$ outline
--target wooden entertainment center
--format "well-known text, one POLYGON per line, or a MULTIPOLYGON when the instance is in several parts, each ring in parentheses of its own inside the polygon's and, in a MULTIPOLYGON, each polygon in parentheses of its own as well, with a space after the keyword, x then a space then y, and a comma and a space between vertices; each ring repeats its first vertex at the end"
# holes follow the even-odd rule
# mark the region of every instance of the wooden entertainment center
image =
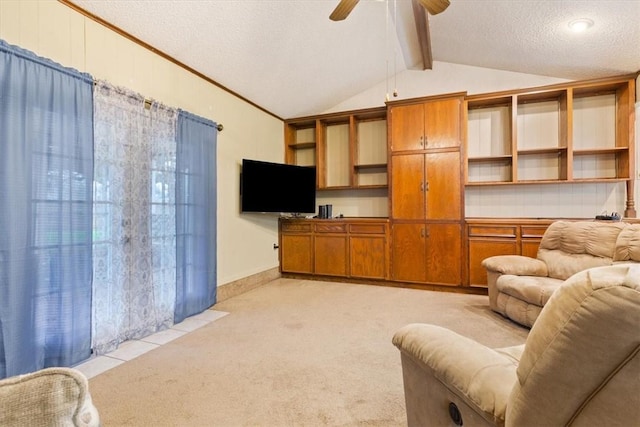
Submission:
POLYGON ((465 213, 465 187, 478 186, 611 182, 624 182, 626 186, 625 217, 635 218, 634 183, 635 142, 634 137, 635 79, 633 75, 512 91, 469 96, 459 93, 389 102, 385 107, 293 119, 285 121, 285 161, 290 164, 317 166, 317 191, 376 189, 388 189, 389 218, 280 219, 280 265, 282 274, 467 292, 484 292, 487 276, 480 264, 485 257, 501 254, 520 254, 534 256, 546 227, 557 218, 466 218, 465 213))

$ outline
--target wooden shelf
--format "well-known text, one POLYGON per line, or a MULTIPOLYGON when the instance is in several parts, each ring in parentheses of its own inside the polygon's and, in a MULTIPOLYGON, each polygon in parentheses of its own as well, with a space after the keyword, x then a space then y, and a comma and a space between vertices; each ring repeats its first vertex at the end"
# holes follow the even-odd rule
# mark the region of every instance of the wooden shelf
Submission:
MULTIPOLYGON (((501 186, 508 185, 510 186, 516 184, 511 181, 483 181, 481 182, 469 182, 465 185, 470 187, 475 186, 501 186)), ((565 182, 569 182, 565 180, 521 180, 516 183, 519 185, 547 184, 557 184, 565 182)))
POLYGON ((585 179, 578 178, 574 178, 572 182, 591 183, 613 182, 611 183, 619 182, 625 182, 630 180, 630 178, 583 178, 585 179))
POLYGON ((587 155, 613 154, 620 153, 628 152, 628 148, 624 147, 616 147, 614 148, 591 149, 577 150, 573 151, 574 156, 587 155))
POLYGON ((471 163, 488 163, 499 162, 508 163, 512 161, 513 157, 514 156, 508 155, 501 155, 497 156, 475 157, 470 158, 466 159, 471 163))
POLYGON ((318 175, 318 189, 342 190, 387 187, 387 168, 386 163, 387 147, 386 107, 375 108, 297 118, 285 121, 285 163, 310 165, 311 161, 316 166, 318 175))
POLYGON ((554 147, 550 148, 541 148, 537 149, 519 150, 517 151, 518 155, 529 155, 548 154, 552 154, 556 153, 561 154, 566 153, 567 149, 566 147, 554 147))
POLYGON ((317 191, 330 191, 328 192, 335 191, 355 190, 376 189, 388 189, 388 185, 360 185, 355 187, 349 186, 341 186, 329 187, 317 188, 317 191))
POLYGON ((351 186, 325 186, 323 187, 318 187, 317 190, 319 191, 323 191, 344 190, 348 190, 354 188, 351 186))
POLYGON ((633 128, 633 118, 635 94, 635 76, 622 76, 612 78, 569 83, 536 88, 469 96, 466 98, 467 118, 467 146, 466 173, 468 186, 560 183, 611 182, 626 181, 630 179, 635 156, 634 141, 630 140, 633 128), (493 156, 492 152, 514 153, 493 156))
POLYGON ((379 164, 368 164, 354 165, 354 169, 359 171, 363 171, 365 172, 369 170, 374 170, 387 169, 387 165, 386 163, 383 163, 379 164))
POLYGON ((288 144, 287 146, 292 149, 296 150, 298 149, 302 149, 315 148, 317 143, 313 142, 304 142, 302 143, 296 143, 288 144))

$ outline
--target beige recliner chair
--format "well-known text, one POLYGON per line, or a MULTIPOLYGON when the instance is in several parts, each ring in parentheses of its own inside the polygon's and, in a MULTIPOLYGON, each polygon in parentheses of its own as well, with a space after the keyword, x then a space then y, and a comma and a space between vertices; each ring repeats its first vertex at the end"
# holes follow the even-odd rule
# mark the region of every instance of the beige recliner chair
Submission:
POLYGON ((640 426, 640 265, 623 264, 585 270, 571 277, 555 291, 534 324, 524 345, 502 349, 491 349, 444 328, 423 324, 411 324, 400 329, 392 339, 401 352, 408 426, 489 425, 530 426, 640 426))
POLYGON ((531 327, 551 295, 567 279, 578 272, 591 268, 622 263, 640 263, 640 224, 632 224, 621 222, 595 221, 556 221, 550 225, 544 234, 536 258, 517 255, 500 255, 487 258, 481 263, 487 269, 489 304, 491 309, 525 326, 531 327))
POLYGON ((96 427, 100 426, 99 414, 92 401, 88 388, 87 378, 79 371, 72 368, 57 367, 44 369, 31 373, 7 378, 0 381, 0 427, 46 427, 50 426, 63 427, 96 427))

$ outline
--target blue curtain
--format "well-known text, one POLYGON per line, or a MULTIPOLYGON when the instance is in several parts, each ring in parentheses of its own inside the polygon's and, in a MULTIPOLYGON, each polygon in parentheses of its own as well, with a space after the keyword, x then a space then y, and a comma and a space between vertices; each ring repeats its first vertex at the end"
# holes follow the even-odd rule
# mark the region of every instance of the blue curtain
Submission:
POLYGON ((178 117, 176 138, 177 142, 176 165, 176 255, 177 259, 175 321, 177 323, 192 315, 199 313, 213 305, 216 301, 216 176, 216 147, 217 131, 215 123, 181 110, 178 117))
POLYGON ((0 378, 11 376, 51 366, 70 366, 90 357, 91 327, 93 133, 92 108, 92 80, 89 75, 80 73, 0 41, 0 378))

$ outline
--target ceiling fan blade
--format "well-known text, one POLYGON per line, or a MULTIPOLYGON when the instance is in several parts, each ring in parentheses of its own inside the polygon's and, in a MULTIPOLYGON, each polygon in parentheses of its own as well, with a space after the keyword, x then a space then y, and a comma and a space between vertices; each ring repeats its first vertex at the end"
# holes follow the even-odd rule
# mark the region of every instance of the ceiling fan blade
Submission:
POLYGON ((331 20, 336 21, 344 20, 350 13, 360 0, 340 0, 340 2, 331 14, 330 17, 331 20))
POLYGON ((419 5, 423 5, 423 0, 413 0, 412 3, 416 27, 420 49, 423 61, 423 70, 432 69, 433 64, 428 18, 427 14, 424 8, 419 5))
POLYGON ((450 4, 449 0, 419 0, 420 4, 430 13, 428 14, 434 15, 438 14, 444 11, 450 4))

